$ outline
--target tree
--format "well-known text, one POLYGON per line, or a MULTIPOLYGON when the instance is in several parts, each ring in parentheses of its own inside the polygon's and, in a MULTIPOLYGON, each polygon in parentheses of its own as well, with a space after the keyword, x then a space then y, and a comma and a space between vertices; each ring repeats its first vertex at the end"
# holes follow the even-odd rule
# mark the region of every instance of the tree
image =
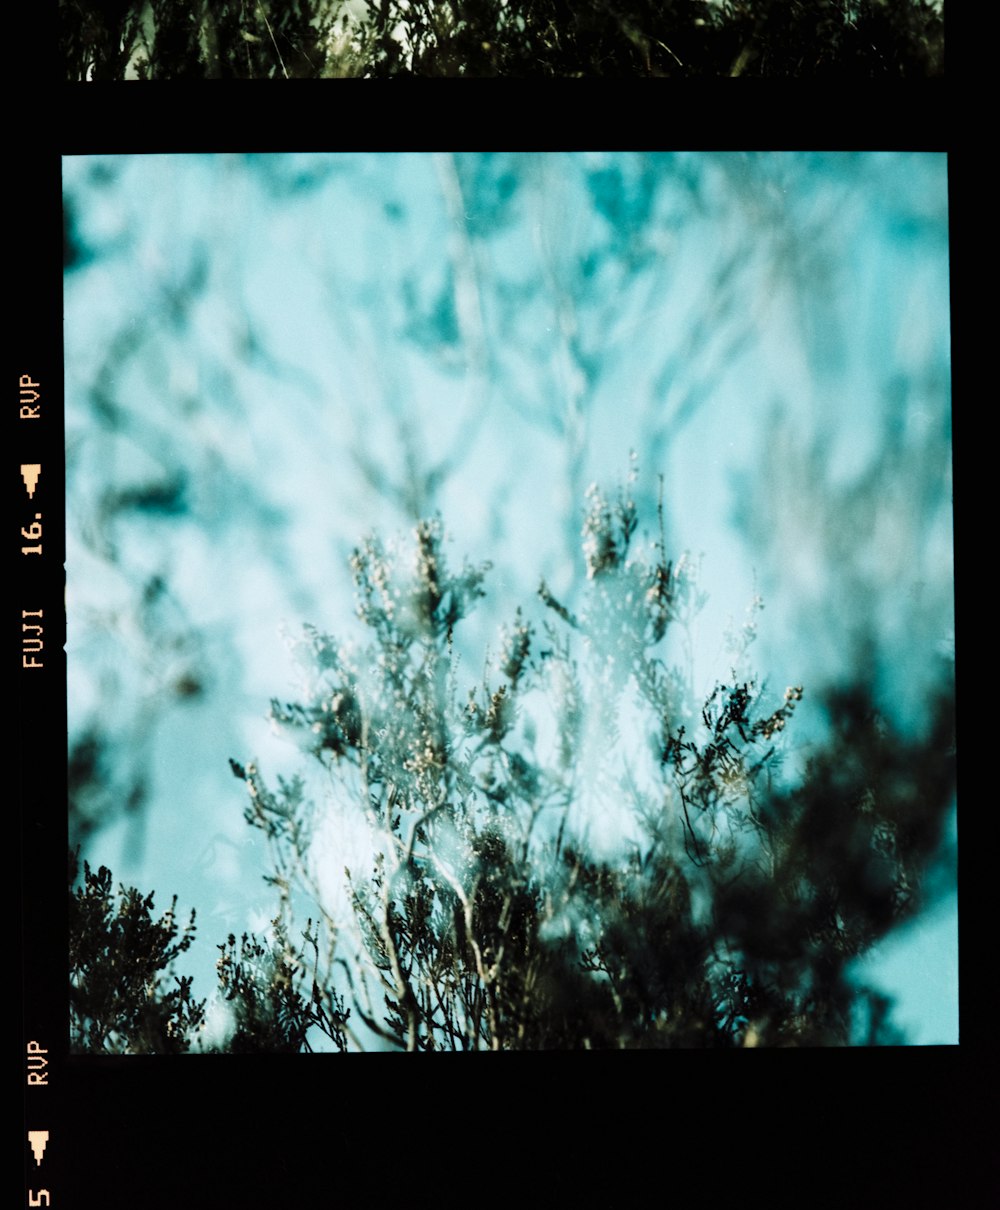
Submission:
POLYGON ((195 77, 242 78, 438 76, 667 77, 755 75, 772 77, 833 76, 884 77, 940 75, 943 70, 943 16, 940 6, 925 0, 739 0, 716 4, 700 0, 630 0, 629 4, 595 0, 570 5, 561 0, 450 0, 446 3, 376 0, 360 5, 328 0, 207 4, 202 0, 151 0, 145 5, 124 0, 60 0, 63 51, 69 80, 125 79, 128 72, 140 79, 195 77))
MULTIPOLYGON (((537 599, 515 609, 474 685, 467 684, 466 622, 489 589, 489 564, 449 567, 444 526, 438 516, 418 522, 408 542, 365 539, 351 558, 361 636, 353 641, 305 628, 301 646, 313 676, 302 701, 271 703, 271 719, 298 742, 325 789, 318 805, 303 775, 269 785, 255 763, 229 762, 248 793, 244 816, 267 840, 278 909, 268 937, 229 937, 218 965, 223 992, 235 1008, 234 1050, 309 1050, 326 1038, 338 1049, 466 1050, 876 1044, 897 1040, 885 998, 855 981, 850 962, 928 902, 949 866, 942 832, 954 799, 953 698, 944 678, 923 736, 897 734, 863 683, 836 687, 826 694, 829 735, 800 770, 783 767, 783 738, 805 691, 794 685, 778 697, 741 672, 752 631, 735 645, 732 677, 696 706, 675 643, 703 603, 688 559, 667 560, 661 502, 658 537, 637 550, 636 470, 614 496, 591 486, 583 519, 581 591, 566 605, 542 581, 537 599), (347 913, 336 908, 330 857, 361 836, 368 841, 367 865, 345 870, 347 913)), ((125 997, 127 1020, 151 978, 137 969, 125 997)), ((99 1032, 78 1026, 82 1045, 110 1035, 104 1007, 99 1032)), ((111 934, 78 916, 97 951, 111 934)), ((175 953, 155 949, 157 969, 175 953)))

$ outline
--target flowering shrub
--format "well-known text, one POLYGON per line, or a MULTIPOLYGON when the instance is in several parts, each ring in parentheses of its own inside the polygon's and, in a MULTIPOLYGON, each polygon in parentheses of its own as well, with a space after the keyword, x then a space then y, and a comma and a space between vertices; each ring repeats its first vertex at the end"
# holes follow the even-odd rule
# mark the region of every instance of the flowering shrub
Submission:
POLYGON ((304 701, 271 703, 273 723, 296 738, 329 787, 318 805, 301 776, 269 785, 255 764, 230 763, 247 790, 246 821, 267 839, 279 905, 269 939, 229 937, 218 965, 223 989, 235 1011, 232 1050, 309 1050, 323 1042, 342 1050, 377 1045, 416 1050, 822 1045, 895 1041, 886 1000, 853 981, 848 964, 923 904, 954 793, 951 696, 941 695, 929 734, 905 740, 880 719, 863 684, 827 694, 830 737, 798 775, 780 775, 781 743, 804 693, 797 685, 775 701, 758 682, 733 675, 696 708, 687 671, 671 657, 673 632, 683 633, 703 603, 688 558, 667 561, 663 538, 636 549, 635 468, 615 498, 590 488, 582 533, 584 578, 572 610, 542 582, 536 600, 515 608, 475 685, 463 684, 462 624, 489 591, 489 564, 450 567, 441 519, 421 521, 408 543, 366 539, 350 559, 363 638, 353 643, 306 626, 301 644, 311 676, 304 701), (345 873, 347 914, 333 907, 329 851, 361 835, 371 856, 345 873))

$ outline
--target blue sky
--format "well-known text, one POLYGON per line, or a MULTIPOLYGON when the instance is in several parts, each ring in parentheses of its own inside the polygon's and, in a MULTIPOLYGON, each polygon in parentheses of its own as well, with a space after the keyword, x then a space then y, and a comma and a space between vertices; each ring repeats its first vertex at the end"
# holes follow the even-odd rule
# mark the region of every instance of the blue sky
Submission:
MULTIPOLYGON (((543 574, 557 593, 572 593, 583 490, 594 479, 614 489, 637 451, 644 532, 654 537, 658 476, 663 475, 668 548, 698 561, 707 603, 692 634, 693 678, 705 690, 732 668, 725 636, 761 595, 750 662, 772 686, 807 685, 792 752, 803 757, 822 724, 809 694, 850 674, 852 644, 870 639, 878 687, 902 726, 917 726, 928 688, 953 659, 947 205, 945 157, 896 153, 643 156, 592 153, 531 156, 145 156, 66 159, 63 172, 83 258, 66 280, 70 737, 95 723, 108 739, 114 786, 148 785, 142 812, 109 815, 84 852, 123 880, 199 908, 201 995, 213 985, 214 946, 228 932, 267 924, 264 854, 242 819, 242 790, 226 760, 255 758, 271 775, 301 767, 298 753, 271 731, 266 714, 271 697, 293 699, 303 685, 287 642, 306 621, 339 633, 353 626, 348 554, 367 530, 404 530, 423 467, 439 471, 427 504, 441 508, 456 556, 495 563, 478 639, 486 642, 543 574)), ((957 1041, 956 910, 953 897, 870 959, 870 976, 901 998, 898 1015, 918 1043, 957 1041)))

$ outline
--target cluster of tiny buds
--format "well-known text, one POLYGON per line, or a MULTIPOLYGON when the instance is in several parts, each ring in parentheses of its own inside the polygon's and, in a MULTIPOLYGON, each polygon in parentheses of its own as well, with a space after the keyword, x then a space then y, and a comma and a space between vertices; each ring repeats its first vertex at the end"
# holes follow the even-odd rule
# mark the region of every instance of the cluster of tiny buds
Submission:
POLYGON ((424 737, 423 745, 403 761, 403 766, 405 770, 418 776, 427 772, 440 764, 439 755, 430 735, 424 737))
POLYGON ((792 686, 785 689, 784 704, 769 718, 755 725, 754 729, 755 733, 759 730, 765 739, 770 739, 774 733, 784 729, 787 719, 795 709, 795 704, 803 699, 803 686, 792 686))

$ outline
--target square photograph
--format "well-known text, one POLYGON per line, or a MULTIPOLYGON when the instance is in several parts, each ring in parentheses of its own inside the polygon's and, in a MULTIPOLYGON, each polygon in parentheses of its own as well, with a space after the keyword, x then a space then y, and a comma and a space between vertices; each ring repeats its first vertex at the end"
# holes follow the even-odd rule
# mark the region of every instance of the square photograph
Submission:
POLYGON ((948 167, 945 154, 908 152, 570 152, 67 156, 63 158, 70 1054, 81 1056, 950 1046, 958 1042, 957 863, 948 167))

